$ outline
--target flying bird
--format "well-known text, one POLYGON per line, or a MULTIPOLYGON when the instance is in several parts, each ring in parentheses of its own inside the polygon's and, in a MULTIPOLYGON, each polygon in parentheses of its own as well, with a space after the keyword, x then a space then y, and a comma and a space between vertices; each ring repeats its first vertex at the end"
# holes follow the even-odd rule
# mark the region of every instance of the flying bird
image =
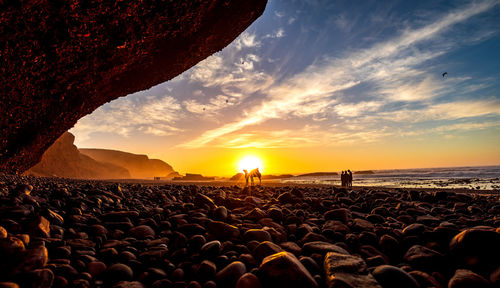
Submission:
POLYGON ((443 78, 449 73, 446 72, 442 73, 442 76, 443 78))

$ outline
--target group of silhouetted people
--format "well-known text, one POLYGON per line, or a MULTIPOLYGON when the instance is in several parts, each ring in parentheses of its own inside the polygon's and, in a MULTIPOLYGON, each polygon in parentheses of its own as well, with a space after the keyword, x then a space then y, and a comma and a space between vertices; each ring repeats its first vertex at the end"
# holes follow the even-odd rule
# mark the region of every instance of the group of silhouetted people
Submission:
POLYGON ((353 179, 352 172, 349 170, 345 171, 342 171, 341 176, 341 186, 344 187, 352 187, 352 181, 353 179))

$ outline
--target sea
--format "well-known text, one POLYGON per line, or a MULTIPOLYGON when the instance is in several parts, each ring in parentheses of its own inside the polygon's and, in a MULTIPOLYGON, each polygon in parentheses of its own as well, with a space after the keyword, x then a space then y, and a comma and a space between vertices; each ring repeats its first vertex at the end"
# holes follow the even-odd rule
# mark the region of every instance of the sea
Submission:
MULTIPOLYGON (((473 167, 424 168, 412 169, 372 170, 373 174, 358 174, 354 170, 353 179, 353 186, 367 186, 393 188, 447 188, 460 189, 483 190, 500 190, 500 166, 477 166, 473 167)), ((285 179, 280 180, 283 183, 324 184, 336 185, 340 185, 340 171, 338 176, 304 176, 285 179)))

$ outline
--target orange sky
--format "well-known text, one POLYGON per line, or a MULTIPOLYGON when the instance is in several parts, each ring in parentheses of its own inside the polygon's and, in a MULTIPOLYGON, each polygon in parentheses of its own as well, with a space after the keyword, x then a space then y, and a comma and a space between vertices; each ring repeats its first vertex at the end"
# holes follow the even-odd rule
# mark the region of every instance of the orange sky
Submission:
POLYGON ((172 165, 177 172, 184 173, 200 173, 207 176, 231 176, 238 173, 238 163, 244 156, 255 156, 260 158, 263 163, 262 174, 282 174, 287 173, 296 174, 312 172, 320 172, 339 171, 345 169, 364 170, 464 166, 495 165, 500 164, 500 150, 497 146, 500 142, 500 133, 492 133, 488 130, 458 134, 454 136, 432 135, 419 138, 410 137, 406 138, 392 138, 387 141, 383 139, 372 143, 356 144, 346 144, 324 143, 324 146, 317 146, 290 148, 217 148, 213 147, 190 149, 164 146, 161 150, 158 142, 143 143, 138 147, 132 142, 125 142, 107 144, 103 142, 98 147, 147 154, 152 158, 159 158, 172 165))

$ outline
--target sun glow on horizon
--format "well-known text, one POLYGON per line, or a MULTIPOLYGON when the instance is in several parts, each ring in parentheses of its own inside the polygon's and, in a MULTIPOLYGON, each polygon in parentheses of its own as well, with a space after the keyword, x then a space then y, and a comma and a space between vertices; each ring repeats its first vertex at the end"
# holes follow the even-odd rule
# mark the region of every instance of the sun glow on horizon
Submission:
POLYGON ((256 168, 259 168, 260 172, 262 172, 263 167, 261 159, 255 156, 245 156, 245 157, 241 159, 238 163, 238 169, 239 172, 243 172, 244 169, 248 171, 250 171, 256 168))

